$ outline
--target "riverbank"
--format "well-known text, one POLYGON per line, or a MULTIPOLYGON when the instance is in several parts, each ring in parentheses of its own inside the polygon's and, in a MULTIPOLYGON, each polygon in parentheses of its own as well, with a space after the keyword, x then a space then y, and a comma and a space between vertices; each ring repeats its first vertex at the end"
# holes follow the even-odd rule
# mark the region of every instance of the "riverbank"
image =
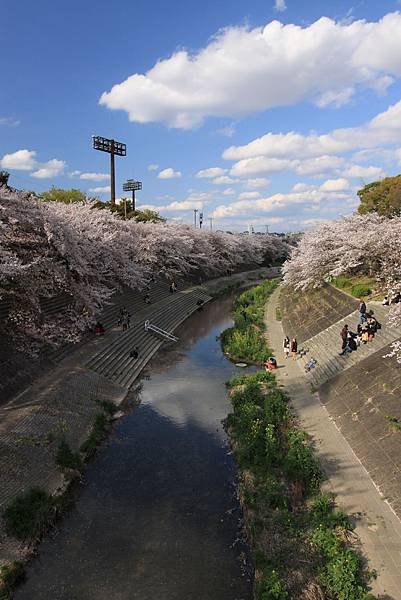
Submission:
MULTIPOLYGON (((351 517, 368 569, 376 573, 376 578, 371 581, 372 591, 387 600, 399 600, 401 596, 400 558, 401 554, 401 524, 373 483, 370 477, 333 421, 327 410, 321 403, 317 393, 313 393, 304 372, 300 369, 300 362, 285 361, 281 351, 282 340, 284 336, 283 323, 276 319, 276 310, 279 305, 280 288, 274 292, 266 308, 266 317, 268 344, 276 350, 279 364, 277 375, 278 382, 290 396, 292 405, 302 425, 312 438, 317 455, 327 478, 324 484, 324 491, 336 494, 336 501, 340 508, 351 517)), ((292 330, 286 329, 284 333, 292 335, 292 330)), ((347 422, 353 422, 350 415, 347 422)))
POLYGON ((139 400, 134 410, 127 408, 125 416, 116 422, 106 444, 102 445, 86 469, 85 480, 74 506, 54 532, 45 538, 39 548, 39 556, 28 565, 26 583, 16 591, 15 600, 69 600, 73 598, 89 600, 153 599, 220 600, 250 599, 251 593, 251 576, 247 546, 242 540, 243 536, 240 506, 235 493, 236 466, 221 422, 230 408, 225 391, 225 381, 240 371, 223 356, 218 338, 222 330, 231 324, 230 311, 233 299, 223 298, 207 305, 176 331, 179 343, 161 349, 146 369, 138 397, 129 396, 129 402, 139 400))
MULTIPOLYGON (((69 465, 77 458, 84 460, 87 453, 92 454, 105 436, 112 421, 111 406, 122 406, 127 397, 128 390, 85 366, 91 355, 97 353, 102 344, 107 345, 110 337, 121 337, 121 332, 112 331, 105 336, 79 346, 75 352, 69 355, 55 368, 36 381, 10 402, 0 407, 0 477, 2 484, 0 490, 0 509, 3 514, 7 508, 15 507, 15 499, 27 496, 32 488, 39 488, 46 496, 47 500, 41 505, 39 528, 34 509, 37 504, 28 498, 28 508, 33 510, 29 519, 32 527, 19 532, 21 540, 6 532, 11 532, 9 520, 7 529, 5 519, 0 520, 0 577, 5 578, 4 595, 14 587, 14 573, 20 575, 21 571, 19 562, 28 560, 34 554, 39 540, 60 512, 61 501, 72 480, 79 480, 82 476, 80 469, 65 467, 65 457, 69 465), (64 453, 64 464, 56 459, 62 444, 68 451, 64 453)), ((233 287, 239 287, 269 274, 276 274, 277 270, 262 269, 210 281, 202 288, 217 296, 233 287)), ((168 301, 174 303, 181 294, 174 294, 168 301)), ((180 318, 182 322, 189 316, 187 309, 180 318)), ((151 311, 157 310, 157 304, 152 304, 151 311)), ((199 309, 194 301, 194 310, 199 309)), ((143 369, 148 362, 143 360, 143 369)), ((159 311, 165 311, 164 304, 159 311)))
MULTIPOLYGON (((351 521, 342 511, 336 508, 333 495, 322 490, 323 474, 308 432, 303 430, 291 407, 292 395, 289 400, 283 388, 278 386, 275 376, 261 372, 254 375, 241 377, 228 383, 233 410, 227 420, 227 428, 240 470, 239 490, 255 564, 254 599, 297 599, 333 597, 349 600, 364 600, 368 598, 370 576, 358 551, 351 521)), ((266 322, 269 343, 278 354, 279 346, 270 342, 272 325, 269 318, 266 322)), ((275 291, 268 303, 269 308, 275 296, 275 291)))

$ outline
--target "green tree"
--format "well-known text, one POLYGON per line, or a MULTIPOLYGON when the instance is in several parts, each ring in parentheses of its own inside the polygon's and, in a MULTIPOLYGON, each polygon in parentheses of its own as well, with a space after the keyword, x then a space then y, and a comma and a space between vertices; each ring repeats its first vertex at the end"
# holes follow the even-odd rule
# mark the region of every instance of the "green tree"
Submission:
POLYGON ((360 204, 357 211, 361 214, 365 214, 375 212, 382 216, 391 217, 401 215, 401 175, 384 178, 383 180, 374 182, 366 185, 357 193, 360 199, 360 204))
POLYGON ((102 209, 106 208, 124 218, 125 216, 125 210, 127 219, 134 219, 138 222, 165 222, 166 219, 161 216, 158 212, 149 209, 141 210, 132 210, 132 201, 125 198, 126 204, 125 208, 123 198, 122 201, 113 205, 111 202, 102 202, 99 200, 94 203, 94 207, 102 209))
POLYGON ((7 186, 8 185, 9 173, 6 171, 0 171, 0 186, 3 185, 7 186))
POLYGON ((165 222, 166 220, 156 211, 148 209, 143 210, 137 210, 129 212, 129 218, 134 218, 138 222, 165 222))
POLYGON ((41 199, 47 202, 52 201, 56 202, 60 202, 68 204, 79 202, 84 202, 86 199, 86 194, 78 189, 67 189, 57 188, 53 186, 50 190, 44 192, 40 195, 41 199))

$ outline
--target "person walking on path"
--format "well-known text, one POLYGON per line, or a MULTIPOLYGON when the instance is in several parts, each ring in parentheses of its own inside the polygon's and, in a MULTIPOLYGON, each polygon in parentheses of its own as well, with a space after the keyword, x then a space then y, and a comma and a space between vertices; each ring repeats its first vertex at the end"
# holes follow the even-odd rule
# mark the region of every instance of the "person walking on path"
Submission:
POLYGON ((289 357, 290 349, 290 338, 287 336, 286 335, 283 341, 283 350, 285 355, 285 359, 287 359, 289 357))
POLYGON ((366 318, 366 313, 367 309, 366 304, 362 298, 360 301, 359 307, 359 311, 360 323, 362 323, 366 321, 367 317, 366 318))
POLYGON ((342 340, 342 350, 340 354, 340 356, 342 356, 346 353, 346 349, 348 344, 348 326, 349 325, 345 324, 340 333, 342 340))
POLYGON ((294 361, 298 359, 297 358, 298 345, 296 337, 293 337, 290 343, 290 350, 294 361))

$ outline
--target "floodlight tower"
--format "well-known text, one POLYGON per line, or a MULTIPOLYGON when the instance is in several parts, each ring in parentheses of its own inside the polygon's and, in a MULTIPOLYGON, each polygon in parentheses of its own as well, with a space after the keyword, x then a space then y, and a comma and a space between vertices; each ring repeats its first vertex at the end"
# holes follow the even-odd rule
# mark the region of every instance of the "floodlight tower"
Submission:
POLYGON ((141 190, 142 188, 142 182, 131 179, 128 179, 123 185, 123 191, 132 191, 132 210, 134 211, 136 207, 135 206, 135 191, 141 190))
POLYGON ((126 156, 126 144, 110 139, 99 136, 92 136, 93 148, 110 154, 110 178, 111 204, 115 205, 115 164, 114 157, 115 155, 122 156, 126 156))
POLYGON ((194 213, 194 226, 196 229, 197 225, 197 217, 198 209, 193 209, 194 213))

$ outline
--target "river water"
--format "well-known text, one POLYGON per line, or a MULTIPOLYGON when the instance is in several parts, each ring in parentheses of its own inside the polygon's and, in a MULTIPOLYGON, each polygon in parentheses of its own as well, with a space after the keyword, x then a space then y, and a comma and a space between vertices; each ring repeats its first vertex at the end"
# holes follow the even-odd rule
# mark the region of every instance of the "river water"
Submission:
POLYGON ((231 299, 212 302, 187 321, 177 333, 180 340, 174 347, 159 353, 148 369, 140 395, 140 404, 117 423, 108 442, 104 444, 87 468, 84 485, 74 508, 62 521, 60 526, 41 544, 38 557, 29 565, 27 581, 14 596, 19 600, 249 600, 251 596, 251 580, 247 546, 242 542, 241 513, 235 491, 236 469, 221 422, 230 410, 224 383, 237 370, 222 354, 217 336, 230 324, 231 299))

